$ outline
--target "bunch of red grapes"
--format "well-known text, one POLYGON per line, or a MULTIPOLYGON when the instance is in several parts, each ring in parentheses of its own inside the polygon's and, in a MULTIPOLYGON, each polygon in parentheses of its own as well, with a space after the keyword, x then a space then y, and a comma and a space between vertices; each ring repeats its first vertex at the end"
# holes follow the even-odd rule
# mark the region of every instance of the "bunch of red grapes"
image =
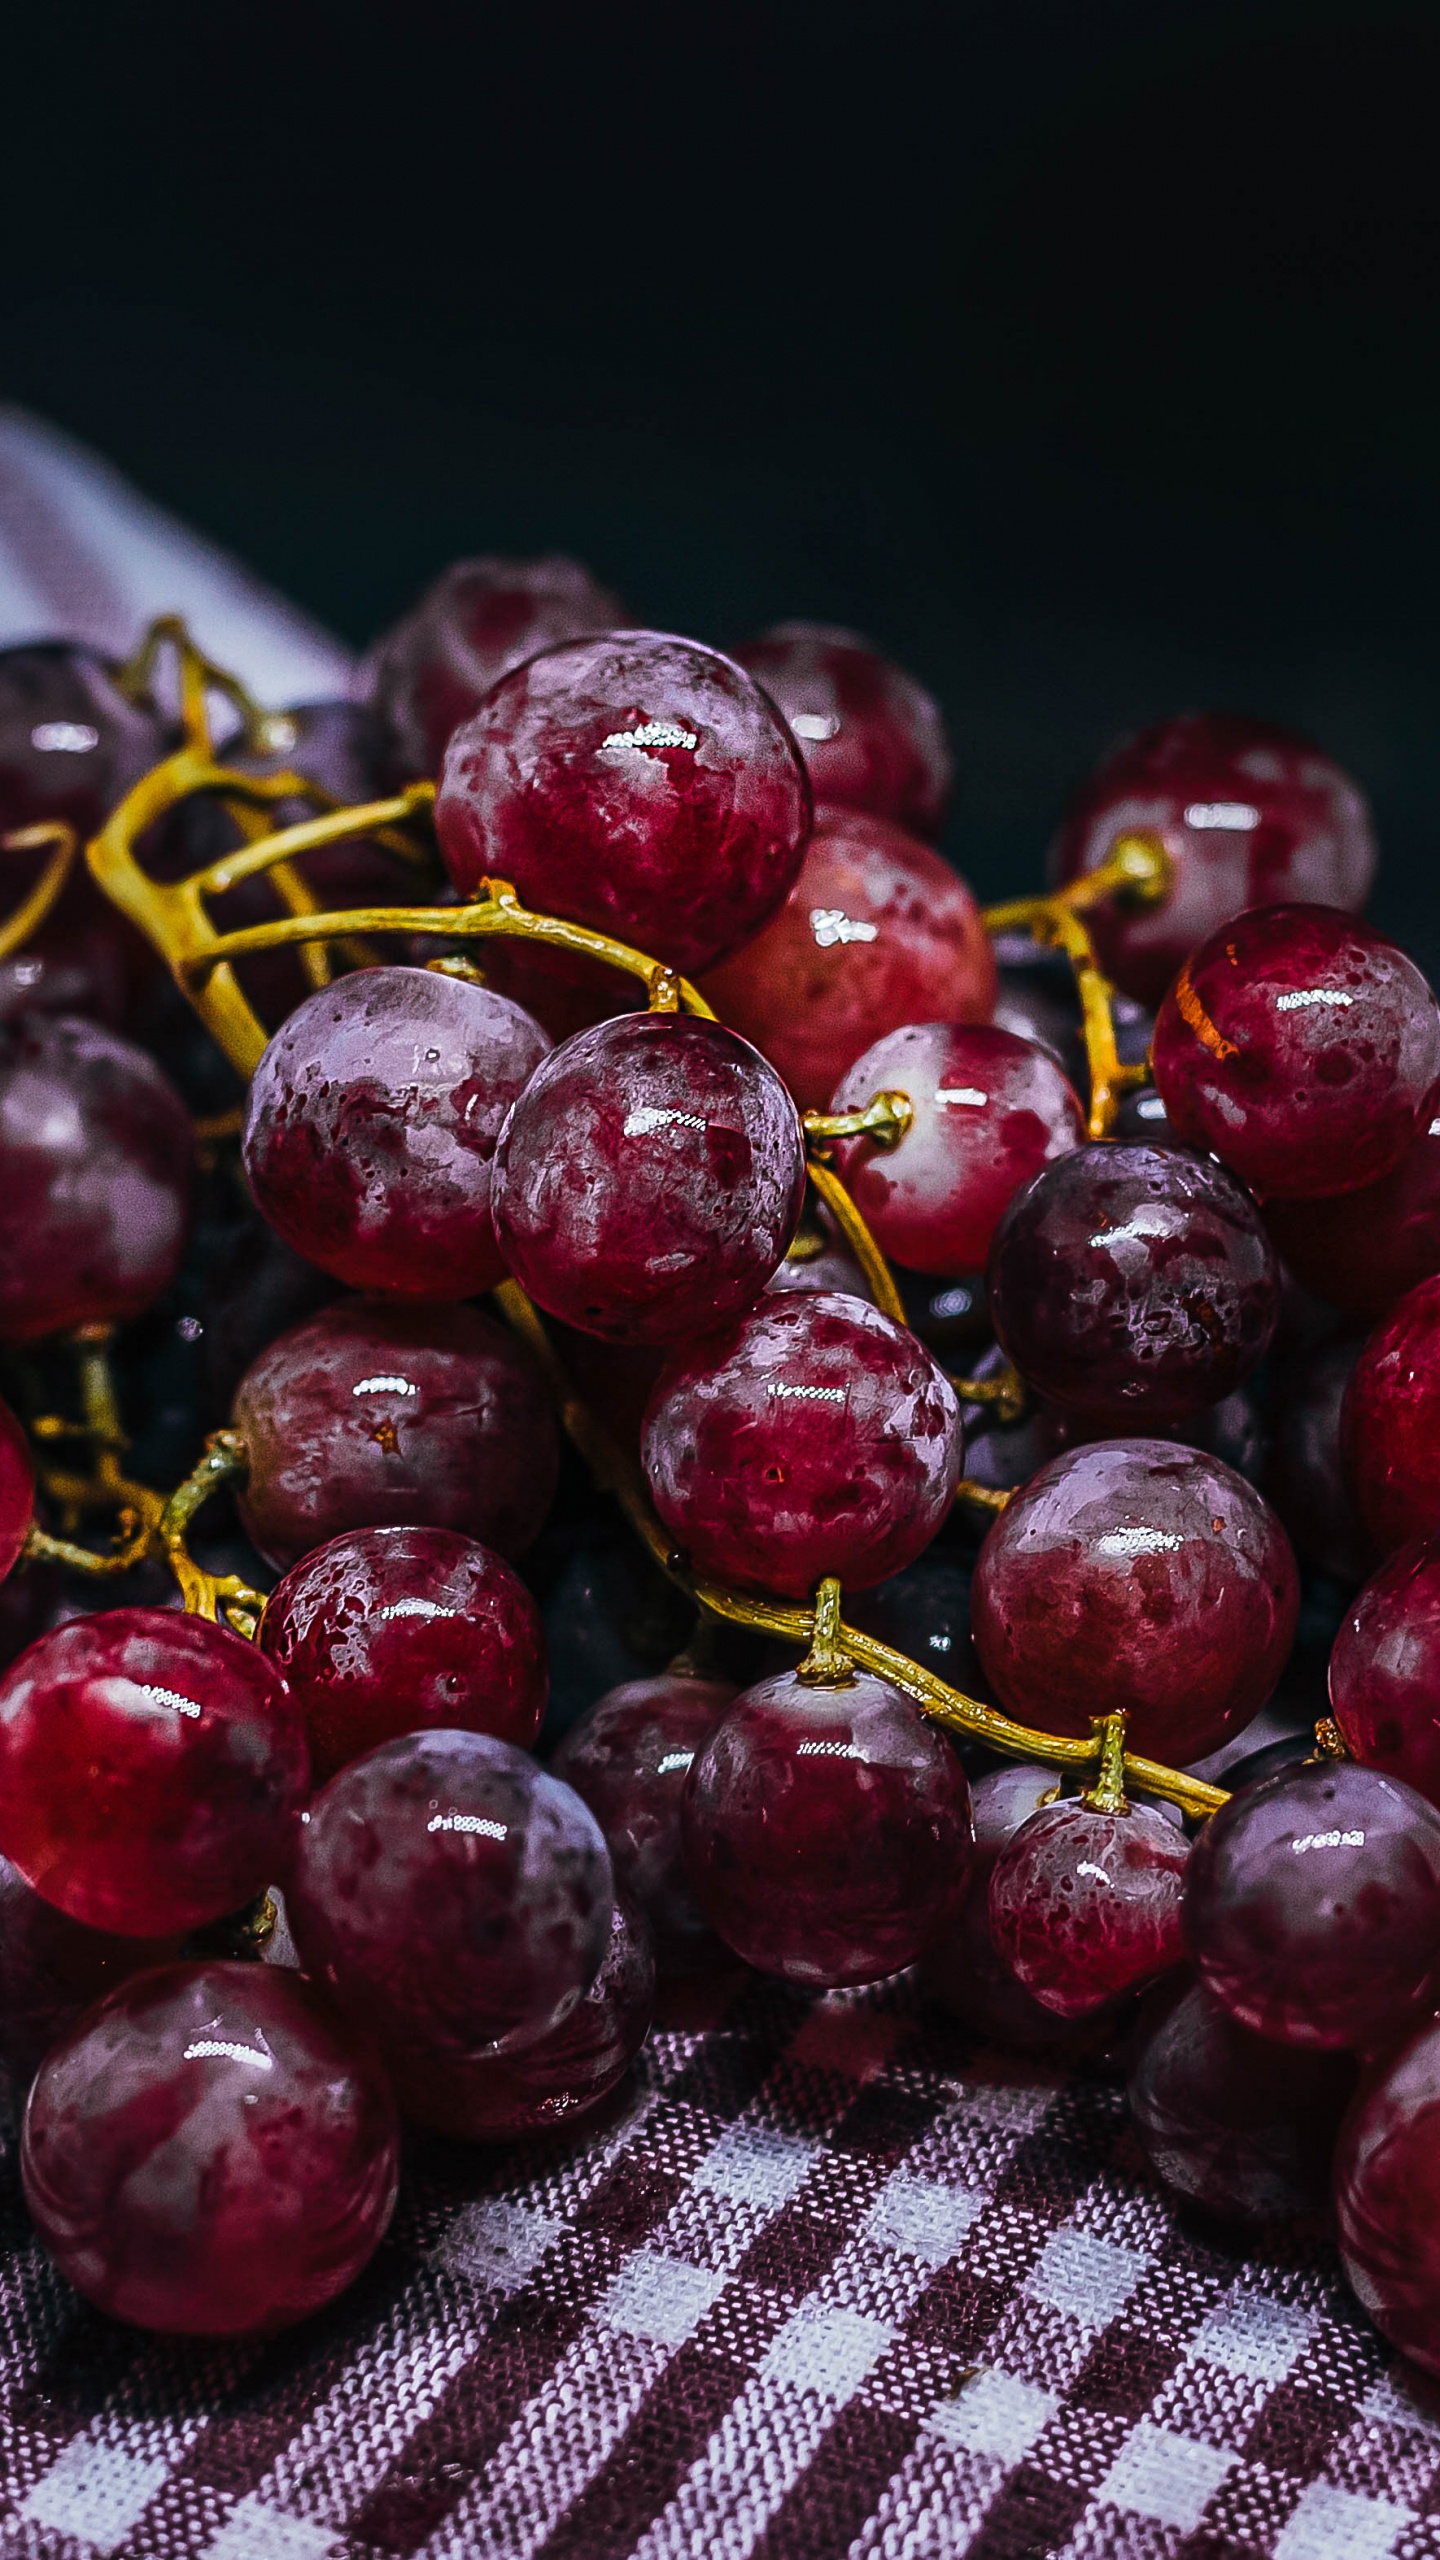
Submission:
MULTIPOLYGON (((1306 741, 1254 720, 1170 719, 1113 753, 1071 803, 1051 856, 1109 981, 1125 1089, 1116 1126, 1096 1135, 1070 968, 1023 935, 991 938, 969 889, 935 850, 951 769, 935 703, 853 633, 787 623, 737 653, 635 628, 581 568, 556 560, 461 563, 371 655, 361 701, 296 707, 229 743, 232 772, 291 776, 350 806, 433 776, 436 872, 425 894, 383 830, 316 852, 305 877, 324 911, 476 900, 488 884, 657 962, 650 986, 536 939, 418 937, 390 961, 359 943, 333 978, 273 949, 239 963, 239 986, 275 1029, 246 1091, 156 957, 81 868, 0 974, 0 1361, 16 1412, 0 1408, 0 2055, 25 2102, 22 2175, 37 2230, 66 2276, 107 2311, 159 2330, 237 2334, 296 2321, 357 2276, 394 2210, 401 2120, 469 2143, 540 2134, 615 2104, 667 1986, 757 1968, 820 1992, 918 1970, 925 1991, 986 2037, 1125 2061, 1136 2131, 1155 2172, 1189 2209, 1245 2224, 1333 2207, 1349 2277, 1386 2336, 1440 2372, 1440 1008, 1417 967, 1361 919, 1375 853, 1360 791, 1306 741), (52 1413, 73 1359, 112 1339, 133 1471, 173 1482, 217 1424, 240 1487, 206 1548, 210 1586, 264 1596, 228 1619, 181 1607, 158 1538, 123 1574, 86 1573, 73 1545, 120 1435, 52 1413), (660 1523, 668 1583, 559 1441, 555 1376, 660 1523), (809 1139, 900 1273, 902 1324, 806 1182, 809 1139), (686 1587, 813 1611, 810 1649, 693 1620, 686 1587), (1157 849, 1150 888, 1078 889, 1134 838, 1157 849)), ((63 642, 0 655, 0 826, 6 914, 34 888, 50 821, 91 839, 177 731, 134 678, 63 642)), ((181 804, 137 848, 152 877, 176 880, 242 842, 223 795, 181 804)), ((254 871, 217 898, 223 924, 281 912, 254 871)))

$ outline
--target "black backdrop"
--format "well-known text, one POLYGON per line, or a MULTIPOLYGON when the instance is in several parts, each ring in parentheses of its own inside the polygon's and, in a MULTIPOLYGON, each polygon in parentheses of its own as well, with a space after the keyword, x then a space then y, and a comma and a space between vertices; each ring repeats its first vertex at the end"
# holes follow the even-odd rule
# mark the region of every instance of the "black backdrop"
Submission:
POLYGON ((476 548, 573 547, 648 618, 725 642, 787 611, 856 620, 935 683, 948 708, 961 768, 949 849, 985 892, 1030 881, 1067 784, 1120 728, 1187 704, 1262 709, 1306 725, 1358 771, 1379 806, 1386 862, 1376 913, 1438 969, 1440 389, 1436 320, 1440 11, 1345 0, 682 0, 668 7, 481 0, 442 12, 423 0, 151 0, 129 10, 73 0, 13 0, 0 53, 0 393, 53 414, 356 641, 387 620, 449 555, 476 548))

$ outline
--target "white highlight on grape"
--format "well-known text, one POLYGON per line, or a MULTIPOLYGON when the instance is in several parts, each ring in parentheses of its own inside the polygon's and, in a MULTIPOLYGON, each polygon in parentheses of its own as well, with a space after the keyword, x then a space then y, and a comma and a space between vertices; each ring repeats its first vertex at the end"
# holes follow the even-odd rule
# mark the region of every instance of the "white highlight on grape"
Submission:
POLYGON ((504 1842, 508 1835, 508 1827, 485 1816, 453 1813, 434 1815, 427 1824, 427 1831, 432 1834, 442 1832, 478 1835, 504 1842))
POLYGON ((672 1125, 690 1128, 703 1133, 709 1125, 703 1116, 682 1111, 673 1107, 651 1106, 638 1106, 627 1114, 623 1127, 623 1134, 627 1136, 648 1134, 672 1125))
POLYGON ((1312 988, 1285 992, 1275 998, 1276 1010, 1285 1012, 1324 1004, 1347 1009, 1357 1000, 1351 992, 1325 988, 1312 988))
POLYGON ((841 722, 838 716, 832 714, 800 712, 791 716, 788 724, 795 736, 812 743, 825 743, 839 733, 841 722))
POLYGON ((1076 1875, 1092 1877, 1110 1886, 1111 1880, 1107 1872, 1097 1864, 1089 1861, 1082 1861, 1077 1864, 1076 1875))
POLYGON ((1121 1527, 1103 1535, 1096 1542, 1097 1552, 1126 1560, 1144 1555, 1178 1551, 1186 1542, 1181 1534, 1143 1525, 1121 1527))
POLYGON ((380 1614, 383 1619, 414 1618, 432 1619, 449 1617, 452 1613, 444 1604, 418 1596, 407 1596, 385 1605, 380 1614))
POLYGON ((803 1739, 797 1746, 797 1756, 848 1758, 862 1756, 858 1747, 853 1742, 834 1738, 803 1739))
POLYGON ((699 745, 698 735, 673 722, 665 721, 648 721, 631 729, 609 733, 603 741, 603 749, 644 750, 654 748, 681 748, 693 750, 699 745))
POLYGON ((1339 1847, 1361 1847, 1365 1846, 1366 1834, 1362 1829, 1345 1831, 1335 1830, 1322 1833, 1302 1836, 1291 1842, 1292 1852, 1298 1855, 1313 1849, 1323 1849, 1339 1847))
POLYGON ((356 1397, 373 1392, 385 1392, 414 1397, 420 1392, 416 1383, 399 1375, 378 1374, 356 1383, 352 1388, 352 1396, 356 1397))
POLYGON ((1194 802, 1185 808, 1184 819, 1188 827, 1203 831, 1209 829, 1250 830, 1259 825, 1261 812, 1251 804, 1240 802, 1194 802))
POLYGON ((846 1401, 846 1392, 843 1387, 773 1382, 767 1387, 767 1396, 773 1399, 824 1401, 842 1404, 846 1401))
POLYGON ((30 733, 30 745, 39 752, 86 753, 101 743, 99 731, 90 724, 60 720, 38 724, 30 733))
POLYGON ((982 1107, 988 1104, 990 1097, 987 1092, 977 1088, 936 1088, 933 1097, 937 1104, 982 1107))
POLYGON ((200 2037, 183 2049, 183 2059, 219 2057, 245 2062, 266 2071, 273 2069, 273 2057, 245 2046, 238 2042, 216 2037, 200 2037))
POLYGON ((810 922, 815 943, 822 949, 855 943, 871 943, 878 937, 878 928, 873 922, 850 918, 843 909, 831 908, 810 910, 810 922))
POLYGON ((657 1775, 673 1774, 682 1770, 687 1770, 692 1764, 695 1755, 691 1750, 676 1750, 663 1755, 657 1766, 657 1775))
POLYGON ((142 1694, 160 1705, 172 1708, 190 1720, 201 1720, 204 1711, 201 1705, 167 1688, 147 1683, 139 1683, 142 1694))

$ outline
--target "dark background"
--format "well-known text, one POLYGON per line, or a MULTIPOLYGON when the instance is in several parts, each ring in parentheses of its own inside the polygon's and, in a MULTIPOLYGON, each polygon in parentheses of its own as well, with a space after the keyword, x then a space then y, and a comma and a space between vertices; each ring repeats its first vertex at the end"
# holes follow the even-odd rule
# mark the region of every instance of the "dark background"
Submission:
POLYGON ((101 9, 91 0, 14 0, 4 40, 0 393, 53 415, 358 643, 457 552, 559 546, 576 550, 646 618, 727 643, 787 612, 857 621, 939 689, 956 738, 961 781, 949 849, 986 893, 1038 880, 1043 844, 1069 782, 1125 727, 1182 706, 1254 707, 1306 726, 1356 771, 1377 801, 1386 861, 1375 911, 1440 969, 1440 877, 1436 864, 1440 393, 1436 314, 1440 12, 1362 0, 693 0, 666 8, 282 0, 101 9))

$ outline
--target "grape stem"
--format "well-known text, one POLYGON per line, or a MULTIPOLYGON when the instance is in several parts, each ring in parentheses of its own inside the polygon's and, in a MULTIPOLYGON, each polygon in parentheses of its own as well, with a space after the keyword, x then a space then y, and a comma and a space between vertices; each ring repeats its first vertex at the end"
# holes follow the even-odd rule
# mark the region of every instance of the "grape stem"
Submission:
POLYGON ((79 850, 79 840, 72 827, 57 821, 32 825, 0 836, 0 853, 20 853, 51 848, 50 858, 25 897, 0 927, 0 960, 9 959, 37 932, 57 902, 73 870, 79 850))
POLYGON ((1093 1720, 1092 1727, 1099 1749, 1099 1766, 1095 1783, 1082 1792, 1081 1802, 1091 1809, 1105 1814, 1126 1815, 1130 1809, 1124 1786, 1126 1759, 1124 1747, 1126 1718, 1123 1713, 1115 1712, 1093 1720))
POLYGON ((32 1560, 59 1564, 94 1577, 109 1577, 129 1570, 151 1549, 162 1509, 161 1496, 124 1473, 120 1462, 128 1443, 123 1429, 108 1355, 114 1328, 105 1322, 79 1326, 68 1339, 76 1355, 82 1420, 42 1413, 30 1424, 31 1436, 44 1447, 66 1442, 82 1442, 91 1454, 88 1474, 41 1463, 37 1471, 42 1492, 59 1507, 64 1535, 55 1538, 33 1521, 26 1535, 25 1552, 32 1560), (117 1540, 109 1553, 98 1553, 75 1542, 70 1535, 89 1512, 112 1509, 117 1519, 117 1540))
POLYGON ((1026 1406, 1026 1394, 1024 1383, 1011 1363, 1006 1362, 987 1377, 970 1377, 951 1373, 951 1382, 962 1403, 993 1407, 997 1422, 1005 1426, 1022 1419, 1026 1406))
POLYGON ((806 1686, 817 1688, 841 1688, 853 1685, 855 1676, 853 1661, 841 1642, 841 1586, 838 1578, 826 1577, 818 1584, 815 1595, 810 1648, 794 1675, 806 1686))
POLYGON ((236 1575, 215 1576, 196 1564, 189 1552, 185 1533, 205 1502, 224 1484, 242 1482, 248 1471, 248 1457, 243 1440, 231 1429, 210 1434, 202 1458, 165 1504, 158 1523, 158 1540, 178 1584, 186 1611, 230 1626, 231 1630, 252 1640, 257 1636, 266 1598, 236 1575))
POLYGON ((875 1145, 888 1150, 897 1145, 914 1121, 914 1108, 909 1096, 900 1090, 880 1090, 865 1107, 844 1113, 826 1114, 808 1109, 802 1116, 808 1151, 813 1159, 829 1163, 831 1142, 851 1138, 870 1138, 875 1145))
POLYGON ((1116 840, 1105 863, 1054 893, 1007 902, 984 910, 984 923, 991 936, 1014 930, 1027 930, 1040 945, 1061 949, 1070 961, 1081 1009, 1090 1085, 1087 1135, 1094 1141, 1110 1136, 1123 1092, 1147 1081, 1147 1064, 1124 1064, 1118 1058, 1113 1013, 1114 989, 1100 970, 1083 914, 1109 897, 1119 895, 1131 903, 1154 904, 1166 897, 1173 882, 1173 864, 1157 837, 1127 833, 1116 840))

